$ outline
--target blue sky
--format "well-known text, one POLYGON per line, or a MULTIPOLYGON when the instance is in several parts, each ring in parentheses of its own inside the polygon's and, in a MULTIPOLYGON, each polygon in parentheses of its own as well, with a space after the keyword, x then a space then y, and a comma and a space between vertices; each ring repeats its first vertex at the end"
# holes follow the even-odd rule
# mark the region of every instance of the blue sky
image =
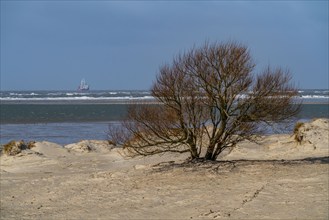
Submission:
POLYGON ((171 62, 172 58, 180 52, 202 44, 207 40, 211 42, 233 40, 241 42, 249 47, 259 70, 268 65, 289 68, 296 85, 301 88, 328 88, 328 1, 155 1, 5 1, 1 0, 1 90, 75 90, 83 77, 93 89, 150 89, 160 65, 171 62))

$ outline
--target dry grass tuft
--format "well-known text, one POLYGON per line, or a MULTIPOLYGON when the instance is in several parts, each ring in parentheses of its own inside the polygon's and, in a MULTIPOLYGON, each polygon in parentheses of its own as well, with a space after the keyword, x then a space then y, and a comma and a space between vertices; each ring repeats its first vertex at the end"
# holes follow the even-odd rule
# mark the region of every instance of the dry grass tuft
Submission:
POLYGON ((34 147, 36 142, 32 141, 28 142, 27 144, 23 141, 16 141, 14 140, 4 145, 1 153, 10 156, 14 156, 20 153, 24 150, 33 148, 34 147))
POLYGON ((10 156, 14 156, 20 153, 22 150, 27 149, 27 147, 23 141, 10 141, 9 143, 5 144, 3 148, 2 153, 7 155, 10 156))
POLYGON ((300 144, 301 143, 303 139, 303 135, 299 132, 301 131, 299 131, 302 126, 304 126, 304 123, 302 122, 297 122, 295 125, 293 132, 294 138, 296 142, 300 144))

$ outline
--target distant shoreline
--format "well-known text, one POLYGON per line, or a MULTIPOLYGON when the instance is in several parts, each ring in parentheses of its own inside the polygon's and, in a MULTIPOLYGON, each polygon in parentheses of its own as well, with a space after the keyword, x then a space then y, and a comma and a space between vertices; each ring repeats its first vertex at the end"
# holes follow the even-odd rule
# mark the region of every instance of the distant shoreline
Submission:
POLYGON ((155 100, 104 100, 98 99, 100 100, 19 100, 21 101, 13 100, 2 100, 0 101, 0 105, 4 104, 21 105, 19 104, 30 105, 28 104, 35 105, 50 105, 54 104, 63 105, 73 105, 71 104, 78 105, 89 105, 100 104, 105 105, 110 104, 108 105, 117 104, 121 104, 125 105, 132 104, 159 104, 161 103, 155 100))
MULTIPOLYGON (((121 104, 125 105, 134 104, 161 104, 161 103, 153 99, 147 99, 143 100, 139 99, 131 100, 122 99, 114 100, 98 99, 96 100, 2 100, 0 101, 0 105, 6 104, 15 105, 20 105, 22 104, 27 105, 31 104, 32 105, 53 105, 51 104, 57 105, 55 104, 62 105, 73 105, 71 104, 80 105, 89 105, 100 104, 104 105, 109 104, 121 104)), ((329 105, 329 99, 325 99, 327 100, 303 100, 302 105, 309 105, 316 104, 325 105, 329 105)))

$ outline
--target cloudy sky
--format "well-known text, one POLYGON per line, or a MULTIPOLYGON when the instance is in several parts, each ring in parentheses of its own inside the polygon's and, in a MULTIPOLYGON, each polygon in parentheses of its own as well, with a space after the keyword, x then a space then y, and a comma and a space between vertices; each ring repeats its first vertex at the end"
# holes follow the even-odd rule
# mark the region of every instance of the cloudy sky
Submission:
POLYGON ((207 40, 211 42, 233 40, 241 42, 249 47, 259 70, 268 65, 289 68, 293 75, 295 84, 301 88, 328 88, 328 1, 182 1, 17 1, 1 1, 1 90, 75 90, 83 77, 93 89, 149 89, 161 64, 169 63, 175 55, 194 46, 200 46, 207 40))

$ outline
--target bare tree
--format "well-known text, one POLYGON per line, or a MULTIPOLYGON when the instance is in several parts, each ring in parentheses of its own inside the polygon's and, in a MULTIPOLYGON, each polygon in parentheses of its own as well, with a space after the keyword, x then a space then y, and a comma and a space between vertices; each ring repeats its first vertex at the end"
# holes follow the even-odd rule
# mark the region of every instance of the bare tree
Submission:
POLYGON ((272 69, 268 67, 260 74, 254 74, 255 64, 252 59, 249 51, 246 46, 233 42, 219 43, 210 44, 206 43, 201 47, 192 49, 175 57, 171 65, 162 66, 151 90, 153 95, 160 104, 148 105, 134 105, 130 106, 127 117, 120 129, 111 129, 110 135, 114 141, 132 152, 142 155, 149 155, 166 152, 190 152, 192 159, 203 157, 208 160, 215 160, 225 149, 234 147, 239 142, 246 139, 253 140, 266 129, 264 124, 271 124, 290 119, 298 113, 300 105, 293 102, 298 90, 290 82, 291 78, 289 72, 280 68, 272 69))

